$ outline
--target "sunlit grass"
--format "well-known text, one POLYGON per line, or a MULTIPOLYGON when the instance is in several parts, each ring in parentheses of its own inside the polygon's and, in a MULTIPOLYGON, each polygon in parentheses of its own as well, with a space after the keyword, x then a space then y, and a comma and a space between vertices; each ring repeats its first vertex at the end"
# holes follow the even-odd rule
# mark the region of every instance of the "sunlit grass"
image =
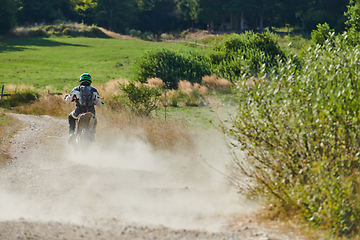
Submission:
POLYGON ((185 50, 190 48, 183 45, 167 43, 113 39, 87 38, 83 37, 74 38, 61 37, 53 37, 49 38, 26 38, 9 40, 4 42, 0 42, 0 85, 5 84, 23 84, 32 85, 37 88, 42 88, 46 86, 51 86, 57 89, 71 88, 78 83, 76 79, 84 72, 89 72, 92 76, 95 83, 104 83, 110 80, 122 78, 131 79, 133 78, 132 66, 136 58, 140 57, 144 52, 153 48, 163 47, 174 49, 181 49, 185 50))

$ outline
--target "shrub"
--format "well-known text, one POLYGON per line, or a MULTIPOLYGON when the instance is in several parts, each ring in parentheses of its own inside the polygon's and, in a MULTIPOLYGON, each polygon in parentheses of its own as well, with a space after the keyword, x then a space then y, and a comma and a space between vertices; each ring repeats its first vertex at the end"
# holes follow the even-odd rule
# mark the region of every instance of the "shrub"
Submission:
POLYGON ((152 111, 156 109, 156 103, 157 99, 161 94, 158 88, 151 88, 143 85, 137 86, 136 86, 134 82, 130 82, 129 84, 124 84, 120 85, 120 89, 124 92, 126 99, 126 104, 130 109, 133 112, 137 115, 144 116, 149 116, 151 112, 152 111))
POLYGON ((348 5, 348 10, 345 14, 345 15, 348 19, 345 23, 347 26, 348 30, 352 29, 357 32, 359 32, 360 30, 360 2, 356 0, 351 0, 350 3, 349 7, 348 5))
POLYGON ((227 129, 224 125, 224 130, 237 139, 240 148, 246 152, 246 159, 241 159, 234 156, 235 163, 240 171, 236 173, 241 180, 238 187, 253 196, 264 196, 271 201, 277 201, 281 207, 295 210, 305 219, 319 226, 326 228, 339 235, 359 233, 360 209, 358 193, 360 189, 360 154, 359 150, 360 114, 360 76, 358 70, 360 55, 360 46, 352 47, 341 42, 342 37, 337 37, 333 43, 327 42, 322 46, 310 48, 304 59, 304 66, 300 69, 290 60, 285 65, 280 62, 273 74, 267 75, 264 67, 260 73, 260 77, 252 88, 247 87, 245 81, 237 86, 238 107, 237 114, 232 123, 234 127, 227 129))
POLYGON ((141 39, 148 41, 154 41, 156 39, 154 34, 151 32, 145 31, 147 32, 142 33, 141 35, 141 39))
POLYGON ((317 26, 317 29, 312 31, 311 34, 311 38, 314 43, 322 45, 327 40, 331 40, 334 36, 334 29, 330 29, 330 26, 326 23, 322 24, 318 24, 317 26))
POLYGON ((177 51, 165 49, 157 49, 146 52, 142 57, 138 58, 135 64, 135 71, 136 79, 144 84, 149 78, 160 78, 172 89, 176 89, 178 84, 179 80, 185 79, 193 83, 200 82, 202 77, 206 75, 210 75, 210 65, 208 60, 205 56, 198 53, 197 52, 181 53, 177 51))
POLYGON ((348 10, 345 14, 345 15, 348 19, 345 23, 347 27, 347 32, 344 33, 344 40, 349 44, 350 44, 354 46, 358 45, 360 42, 360 36, 359 32, 360 28, 360 2, 356 0, 351 0, 350 2, 350 6, 348 6, 348 10))
POLYGON ((128 31, 128 35, 135 37, 140 37, 141 35, 141 31, 139 30, 131 29, 128 31))
POLYGON ((246 32, 243 34, 231 34, 213 48, 214 53, 210 54, 210 58, 214 68, 214 73, 231 81, 236 81, 245 73, 257 73, 259 70, 261 65, 265 64, 267 68, 274 66, 277 58, 285 59, 285 53, 282 51, 274 37, 271 33, 260 33, 246 32))
POLYGON ((0 107, 6 108, 9 109, 11 108, 20 106, 20 105, 32 103, 40 97, 40 94, 36 91, 31 88, 32 87, 25 88, 22 86, 9 85, 9 88, 14 87, 15 89, 10 93, 11 95, 5 99, 3 99, 0 103, 0 107))

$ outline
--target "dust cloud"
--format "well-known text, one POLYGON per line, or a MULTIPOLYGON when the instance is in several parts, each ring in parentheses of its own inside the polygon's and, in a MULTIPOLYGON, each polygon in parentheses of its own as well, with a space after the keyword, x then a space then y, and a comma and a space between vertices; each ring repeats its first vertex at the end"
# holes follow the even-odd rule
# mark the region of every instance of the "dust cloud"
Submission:
POLYGON ((211 134, 204 136, 198 136, 196 148, 175 153, 166 151, 154 150, 149 144, 134 137, 120 136, 113 140, 111 145, 105 146, 96 142, 87 149, 79 149, 67 144, 65 135, 42 144, 35 144, 30 147, 7 167, 0 172, 0 221, 16 220, 23 218, 29 221, 58 221, 62 222, 89 225, 112 221, 120 223, 132 223, 144 225, 158 225, 178 229, 198 229, 216 232, 226 224, 230 214, 249 214, 257 209, 256 205, 248 201, 240 195, 236 191, 222 175, 210 168, 208 164, 222 172, 227 172, 225 167, 231 160, 224 142, 211 134))

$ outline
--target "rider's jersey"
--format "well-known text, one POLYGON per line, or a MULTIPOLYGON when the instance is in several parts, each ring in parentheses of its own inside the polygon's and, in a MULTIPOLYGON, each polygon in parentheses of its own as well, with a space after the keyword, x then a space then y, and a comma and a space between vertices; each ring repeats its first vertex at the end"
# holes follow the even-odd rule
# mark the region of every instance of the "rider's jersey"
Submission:
MULTIPOLYGON (((73 89, 69 95, 64 99, 67 101, 77 101, 81 96, 81 86, 78 86, 74 88, 73 89)), ((91 87, 92 96, 92 100, 94 105, 101 106, 102 104, 100 97, 97 90, 93 87, 91 87)))

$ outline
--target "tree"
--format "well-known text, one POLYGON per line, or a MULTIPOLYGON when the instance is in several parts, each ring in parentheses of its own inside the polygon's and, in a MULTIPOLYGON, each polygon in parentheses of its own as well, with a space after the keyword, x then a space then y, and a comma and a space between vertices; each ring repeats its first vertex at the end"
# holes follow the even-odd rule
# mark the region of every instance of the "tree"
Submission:
POLYGON ((71 0, 73 3, 75 12, 77 13, 78 17, 82 21, 88 24, 90 24, 94 23, 94 21, 93 17, 96 10, 97 4, 96 0, 71 0))
POLYGON ((137 16, 138 8, 135 0, 98 0, 98 5, 96 13, 95 20, 97 24, 106 28, 112 31, 119 32, 124 32, 127 27, 134 26, 137 20, 137 16))
POLYGON ((171 31, 187 27, 183 23, 183 22, 176 18, 176 4, 174 0, 153 0, 152 3, 151 8, 146 8, 148 9, 142 8, 144 7, 139 8, 138 17, 139 21, 138 22, 138 26, 141 31, 150 31, 156 34, 160 34, 167 31, 171 31))
POLYGON ((15 26, 16 22, 16 15, 17 5, 17 1, 9 0, 0 0, 0 34, 4 34, 8 32, 11 28, 15 26))
POLYGON ((47 23, 51 23, 55 20, 59 19, 64 20, 70 19, 74 20, 74 10, 75 4, 81 0, 60 0, 56 1, 50 0, 21 0, 19 4, 19 9, 17 13, 18 23, 21 24, 28 24, 45 22, 47 23))
POLYGON ((192 27, 194 27, 194 22, 197 21, 198 21, 199 11, 199 4, 198 0, 176 0, 177 10, 177 17, 185 21, 192 21, 192 27))
POLYGON ((214 29, 219 21, 223 18, 226 13, 224 10, 223 5, 223 1, 221 0, 199 0, 199 19, 209 24, 210 29, 214 29))

